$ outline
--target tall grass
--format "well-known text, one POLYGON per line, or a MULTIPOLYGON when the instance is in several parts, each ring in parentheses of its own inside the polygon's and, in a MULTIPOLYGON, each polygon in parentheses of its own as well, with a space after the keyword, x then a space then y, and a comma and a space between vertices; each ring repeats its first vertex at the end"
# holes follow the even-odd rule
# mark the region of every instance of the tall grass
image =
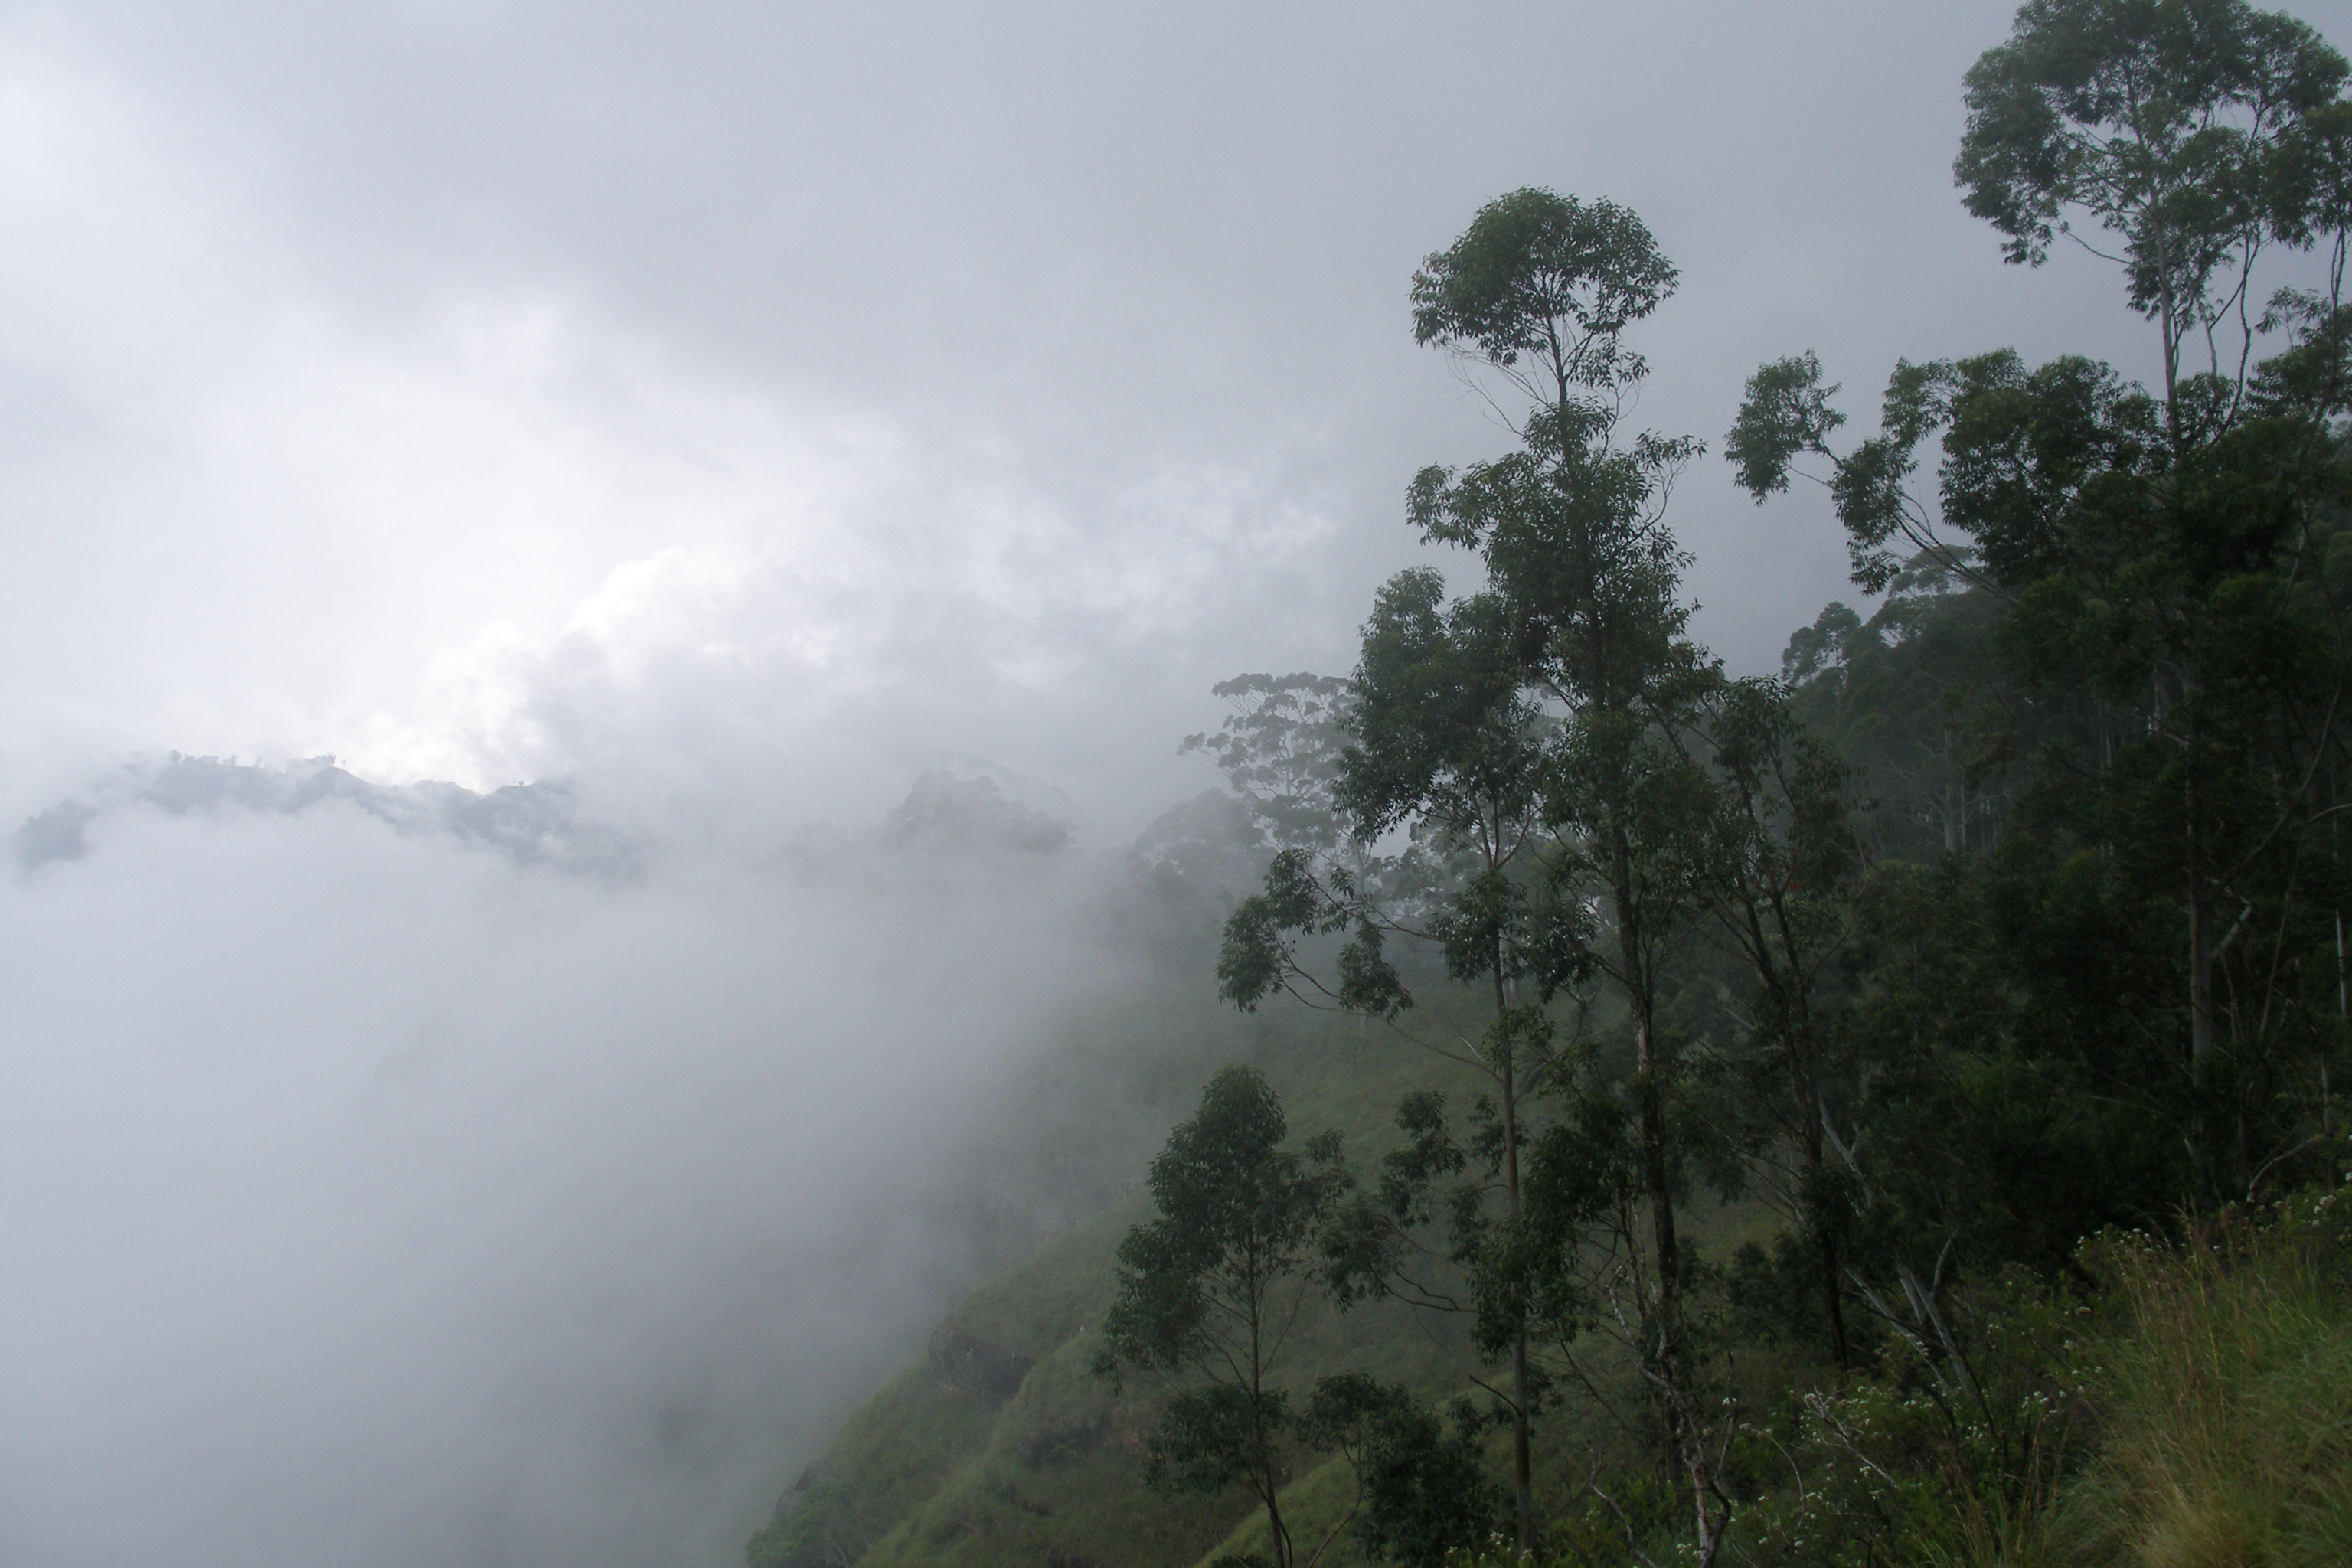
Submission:
POLYGON ((1788 1480, 1748 1504, 1722 1562, 1751 1568, 2352 1568, 2352 1186, 2296 1195, 2261 1215, 2188 1226, 2181 1244, 2112 1235, 2085 1247, 2082 1262, 2101 1287, 2088 1300, 2013 1275, 1956 1301, 1971 1363, 1965 1400, 1898 1353, 1868 1378, 1801 1394, 1789 1418, 1749 1428, 1784 1468, 1788 1480))
POLYGON ((2105 1243, 2095 1258, 2111 1283, 2120 1319, 2096 1346, 2100 1436, 2095 1457, 2069 1489, 2061 1526, 2077 1561, 2149 1568, 2298 1568, 2352 1563, 2352 1256, 2345 1245, 2352 1199, 2342 1191, 2292 1199, 2263 1225, 2226 1220, 2175 1248, 2132 1237, 2105 1243))

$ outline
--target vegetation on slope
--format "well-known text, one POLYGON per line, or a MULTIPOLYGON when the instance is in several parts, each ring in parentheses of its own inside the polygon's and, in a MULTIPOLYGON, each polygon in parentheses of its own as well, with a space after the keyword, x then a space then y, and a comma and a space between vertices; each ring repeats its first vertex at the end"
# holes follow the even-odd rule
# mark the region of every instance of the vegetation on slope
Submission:
POLYGON ((1805 474, 1827 487, 1871 613, 1832 605, 1791 641, 1780 680, 1735 679, 1690 638, 1669 500, 1698 443, 1624 425, 1647 370, 1627 335, 1672 294, 1675 271, 1626 208, 1532 189, 1498 198, 1414 279, 1414 332, 1484 377, 1519 444, 1495 459, 1418 476, 1407 509, 1427 540, 1474 557, 1480 579, 1414 569, 1379 591, 1352 678, 1243 676, 1213 752, 1234 787, 1222 841, 1265 873, 1223 924, 1220 992, 1264 1024, 1186 1058, 1192 1083, 1237 1055, 1264 1070, 1299 1134, 1336 1126, 1352 1157, 1357 1201, 1314 1205, 1325 1289, 1279 1388, 1233 1360, 1259 1417, 1202 1436, 1214 1377, 1180 1333, 1157 1404, 1096 1379, 1087 1329, 1193 1277, 1159 1268, 1151 1241, 1188 1202, 1165 1182, 1075 1232, 1008 1298, 1026 1329, 961 1330, 758 1545, 758 1562, 1438 1562, 1480 1550, 1459 1517, 1441 1535, 1400 1525, 1472 1447, 1508 1503, 1490 1522, 1521 1556, 1564 1563, 2287 1563, 2341 1560, 2347 1525, 2345 1144, 2336 1100, 2347 1071, 2352 678, 2352 68, 2303 23, 2232 0, 2033 0, 1966 79, 1969 119, 1955 173, 2013 262, 2039 265, 2062 236, 2094 236, 2161 349, 2155 386, 2074 355, 2032 366, 2011 350, 1895 366, 1877 434, 1853 443, 1814 355, 1777 360, 1751 376, 1727 454, 1759 501, 1805 474), (2321 286, 2258 293, 2258 262, 2305 256, 2321 286), (819 1539, 828 1480, 862 1499, 859 1532, 819 1539), (1265 1494, 1166 1495, 1201 1460, 1265 1494), (1299 1419, 1354 1389, 1371 1424, 1299 1419), (1450 1440, 1437 1409, 1472 1389, 1450 1440), (983 1392, 957 1368, 1003 1368, 983 1392))
MULTIPOLYGON (((1117 1291, 1115 1249, 1150 1205, 1132 1192, 972 1296, 941 1325, 926 1357, 864 1406, 785 1497, 777 1521, 752 1542, 751 1562, 761 1568, 856 1563, 1191 1563, 1226 1535, 1246 1510, 1243 1500, 1161 1500, 1141 1488, 1139 1474, 1158 1401, 1141 1386, 1117 1394, 1092 1372, 1099 1326, 1117 1291)), ((1333 1126, 1361 1149, 1390 1142, 1383 1102, 1423 1081, 1428 1068, 1413 1053, 1376 1037, 1359 1039, 1352 1026, 1291 1018, 1237 1028, 1232 1015, 1213 1012, 1204 985, 1193 988, 1192 1019, 1209 1044, 1249 1050, 1290 1093, 1293 1120, 1301 1126, 1333 1126)), ((1297 1365, 1310 1374, 1372 1362, 1386 1375, 1437 1394, 1453 1392, 1457 1348, 1405 1322, 1400 1307, 1343 1316, 1325 1302, 1300 1324, 1297 1365)), ((1129 1151, 1139 1173, 1149 1142, 1129 1151)))

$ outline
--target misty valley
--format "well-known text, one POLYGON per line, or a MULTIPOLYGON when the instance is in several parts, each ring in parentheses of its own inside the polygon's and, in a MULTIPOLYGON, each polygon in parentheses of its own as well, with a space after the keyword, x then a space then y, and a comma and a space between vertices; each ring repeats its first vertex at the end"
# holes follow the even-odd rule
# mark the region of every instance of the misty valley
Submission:
MULTIPOLYGON (((416 446, 490 500, 436 534, 399 438, 356 462, 289 416, 168 418, 0 344, 0 407, 52 408, 26 452, 121 430, 203 495, 268 511, 253 477, 407 498, 367 525, 418 543, 334 569, 338 612, 391 639, 421 608, 476 592, 434 552, 511 513, 471 560, 508 595, 417 644, 407 709, 337 674, 316 689, 283 626, 198 605, 207 640, 115 635, 84 673, 22 678, 0 769, 0 1563, 49 1568, 2325 1568, 2352 1561, 2352 63, 2302 16, 2243 0, 2031 0, 1939 65, 1953 112, 1840 140, 1933 139, 1921 191, 1864 190, 2008 293, 1906 279, 1899 310, 1853 331, 1864 304, 1791 195, 1769 289, 1685 237, 1684 169, 1629 176, 1620 201, 1528 155, 1515 120, 1349 162, 1319 116, 1351 70, 1418 80, 1435 56, 1343 61, 1304 12, 1256 20, 1279 92, 1220 47, 1232 112, 1290 131, 1198 134, 1213 179, 1085 129, 1198 114, 1192 39, 995 21, 919 47, 847 17, 709 20, 644 33, 523 7, 297 26, 329 80, 458 82, 456 63, 545 54, 548 79, 482 67, 450 110, 490 118, 431 181, 369 138, 331 180, 300 161, 375 100, 273 108, 267 135, 214 104, 301 73, 0 19, 0 112, 115 150, 143 123, 76 59, 119 60, 253 187, 386 205, 337 245, 386 321, 436 294, 406 246, 524 280, 515 323, 458 309, 447 390, 376 363, 340 418, 447 405, 416 446), (1394 184, 1479 193, 1416 231, 1321 402, 1252 402, 1330 345, 1241 353, 1303 310, 1198 293, 1244 263, 1301 274, 1269 214, 1374 206, 1394 184), (824 157, 831 227, 763 190, 723 195, 738 95, 831 134, 934 56, 1059 61, 1053 92, 941 66, 949 105, 862 134, 944 182, 904 215, 824 157), (1234 221, 1213 255, 1157 210, 1134 217, 1116 309, 1067 210, 1206 200, 1234 221), (1101 390, 1197 376, 1208 457, 1186 466, 1101 390), (107 708, 121 669, 287 668, 241 713, 226 675, 107 708), (846 335, 831 358, 717 372, 742 344, 846 335), (1002 150, 1123 82, 1008 185, 1002 150), (875 380, 859 403, 810 401, 776 365, 875 380), (183 729, 269 751, 155 752, 125 737, 183 729), (1307 157, 1330 189, 1244 178, 1257 159, 1307 157), (567 311, 610 311, 604 358, 566 348, 567 311)), ((334 547, 296 529, 239 552, 257 587, 224 602, 312 611, 334 547)), ((1496 70, 1533 69, 1514 23, 1462 21, 1457 43, 1496 70)), ((343 328, 299 310, 256 338, 288 364, 343 328)), ((246 537, 221 518, 158 525, 153 551, 246 537)), ((1819 42, 1885 20, 1792 7, 1790 35, 1819 42)))

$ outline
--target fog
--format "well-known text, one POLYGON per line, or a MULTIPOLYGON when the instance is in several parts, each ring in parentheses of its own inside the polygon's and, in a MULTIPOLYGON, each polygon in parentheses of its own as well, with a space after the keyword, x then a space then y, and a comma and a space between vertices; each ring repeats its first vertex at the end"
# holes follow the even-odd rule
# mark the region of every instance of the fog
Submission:
MULTIPOLYGON (((1488 198, 1529 183, 1632 205, 1682 270, 1681 290, 1635 338, 1653 365, 1640 422, 1717 443, 1758 362, 1817 348, 1861 426, 1896 355, 2088 351, 2147 375, 2155 342, 2095 261, 2008 269, 1950 190, 1962 71, 2007 30, 2012 3, 1242 5, 623 4, 612 0, 0 1, 0 1562, 15 1564, 730 1564, 789 1475, 1008 1247, 1084 1206, 1036 1171, 993 1195, 1030 1218, 982 1224, 964 1161, 1026 1114, 1053 1042, 1126 981, 1101 904, 1139 828, 1213 781, 1175 742, 1218 721, 1210 685, 1244 669, 1346 671, 1375 584, 1424 554, 1401 520, 1410 474, 1497 449, 1490 411, 1408 332, 1407 280, 1488 198), (932 772, 991 781, 1039 816, 992 850, 945 818, 885 815, 932 772), (310 790, 331 755, 355 782, 310 790)), ((1817 497, 1753 507, 1710 455, 1675 492, 1699 633, 1736 670, 1759 670, 1844 583, 1844 548, 1817 497)), ((2290 7, 2347 44, 2352 8, 2290 7)))
POLYGON ((125 811, 98 820, 91 854, 0 888, 0 1557, 19 1564, 413 1564, 727 1563, 830 1424, 908 1355, 983 1258, 933 1194, 1003 1079, 1106 955, 1084 952, 1064 926, 1074 867, 911 882, 689 862, 621 879, 541 867, 437 834, 408 834, 333 802, 294 815, 125 811))

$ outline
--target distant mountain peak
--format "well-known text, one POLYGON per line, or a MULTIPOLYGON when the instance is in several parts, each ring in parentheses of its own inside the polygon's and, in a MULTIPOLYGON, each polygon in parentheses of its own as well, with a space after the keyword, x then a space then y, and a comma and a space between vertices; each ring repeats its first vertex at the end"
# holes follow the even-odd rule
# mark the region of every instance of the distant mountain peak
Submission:
POLYGON ((406 835, 442 835, 505 853, 520 863, 555 865, 568 869, 628 874, 638 868, 641 849, 628 837, 583 816, 572 781, 562 779, 512 784, 484 794, 440 780, 395 786, 374 784, 342 769, 331 753, 274 766, 173 752, 161 758, 135 758, 22 823, 9 840, 21 870, 82 858, 90 853, 89 829, 104 817, 142 809, 174 816, 249 815, 293 816, 341 801, 406 835))

